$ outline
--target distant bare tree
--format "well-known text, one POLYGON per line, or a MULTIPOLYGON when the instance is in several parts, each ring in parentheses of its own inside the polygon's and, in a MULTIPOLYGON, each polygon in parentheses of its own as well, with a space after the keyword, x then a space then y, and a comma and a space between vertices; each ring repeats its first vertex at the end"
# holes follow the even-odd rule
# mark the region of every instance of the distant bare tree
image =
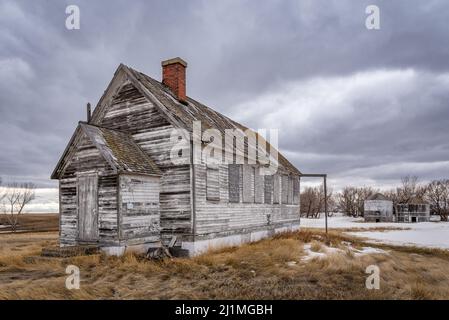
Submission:
POLYGON ((401 177, 401 184, 400 186, 385 192, 385 194, 393 203, 395 208, 397 204, 405 203, 409 203, 413 199, 424 200, 426 195, 427 186, 419 183, 419 178, 416 176, 409 176, 401 177))
POLYGON ((354 217, 363 216, 364 212, 364 201, 370 196, 376 192, 376 190, 370 187, 355 187, 347 186, 338 194, 337 199, 337 204, 340 211, 342 211, 346 214, 354 217))
MULTIPOLYGON (((3 210, 4 206, 3 199, 4 199, 6 194, 5 195, 5 191, 2 187, 2 179, 0 176, 0 208, 1 212, 5 211, 3 210)), ((1 215, 0 217, 0 224, 2 224, 2 220, 3 222, 1 215)))
POLYGON ((2 179, 0 176, 0 204, 1 202, 5 196, 5 193, 3 189, 2 188, 2 179))
POLYGON ((406 203, 410 202, 410 200, 414 198, 423 199, 426 192, 426 188, 423 185, 419 184, 419 180, 417 176, 409 176, 411 175, 400 178, 402 185, 396 189, 396 199, 398 203, 406 203))
POLYGON ((426 186, 426 190, 425 199, 430 203, 431 207, 432 213, 440 216, 442 221, 448 221, 449 211, 449 179, 442 180, 435 180, 431 182, 426 186))
POLYGON ((8 222, 11 227, 12 232, 16 232, 17 228, 19 224, 19 219, 26 205, 30 203, 35 197, 35 185, 31 183, 24 183, 20 184, 16 183, 13 183, 6 186, 4 190, 3 203, 3 208, 6 218, 8 222))
MULTIPOLYGON (((325 211, 325 203, 324 188, 322 184, 318 187, 306 187, 300 195, 300 200, 301 216, 309 218, 319 218, 321 213, 325 211)), ((328 209, 330 213, 334 207, 333 195, 332 190, 328 188, 327 193, 328 209)))
POLYGON ((346 215, 354 216, 354 217, 358 215, 357 200, 357 189, 354 187, 348 187, 350 186, 346 187, 339 193, 338 198, 338 202, 339 210, 343 212, 346 215))
POLYGON ((300 198, 300 208, 301 216, 308 218, 312 217, 315 218, 315 214, 317 213, 316 207, 317 209, 317 192, 316 188, 310 187, 306 187, 302 193, 301 191, 300 198))

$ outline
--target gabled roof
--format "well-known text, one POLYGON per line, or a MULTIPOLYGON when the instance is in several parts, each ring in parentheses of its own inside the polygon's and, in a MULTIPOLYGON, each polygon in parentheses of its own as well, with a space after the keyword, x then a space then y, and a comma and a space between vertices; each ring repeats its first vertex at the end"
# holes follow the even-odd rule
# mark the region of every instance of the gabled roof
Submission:
MULTIPOLYGON (((239 129, 244 131, 248 128, 234 121, 222 114, 202 104, 191 98, 187 97, 187 104, 180 103, 173 94, 169 88, 160 82, 144 74, 122 64, 121 64, 115 73, 115 78, 125 78, 129 81, 150 101, 157 107, 158 107, 167 120, 176 127, 183 128, 189 132, 193 132, 193 121, 200 121, 203 130, 212 128, 219 130, 223 135, 226 129, 239 129)), ((116 90, 121 86, 112 80, 111 83, 95 109, 91 122, 98 125, 107 107, 109 91, 116 90)), ((278 159, 279 167, 284 169, 289 172, 300 175, 300 171, 285 158, 282 154, 278 152, 278 159)))
MULTIPOLYGON (((157 166, 145 152, 136 144, 131 136, 125 133, 118 131, 90 125, 86 123, 80 123, 73 136, 69 146, 79 140, 79 134, 84 133, 116 173, 133 173, 160 176, 161 172, 157 166)), ((71 152, 67 148, 51 177, 54 178, 59 178, 63 172, 65 164, 71 157, 71 152)))
POLYGON ((377 194, 374 194, 368 197, 366 200, 384 200, 389 201, 389 199, 384 195, 380 193, 375 193, 377 194))
POLYGON ((421 197, 417 196, 412 196, 408 201, 404 202, 400 202, 399 204, 406 204, 421 205, 430 204, 429 202, 425 200, 421 197))

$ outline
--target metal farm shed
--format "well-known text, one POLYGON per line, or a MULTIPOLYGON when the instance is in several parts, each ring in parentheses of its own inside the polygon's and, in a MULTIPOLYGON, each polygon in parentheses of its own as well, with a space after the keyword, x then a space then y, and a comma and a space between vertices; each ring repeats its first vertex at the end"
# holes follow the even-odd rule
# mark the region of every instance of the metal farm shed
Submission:
POLYGON ((370 222, 394 222, 393 209, 393 202, 386 197, 382 193, 377 193, 367 198, 364 202, 364 217, 365 221, 370 222))

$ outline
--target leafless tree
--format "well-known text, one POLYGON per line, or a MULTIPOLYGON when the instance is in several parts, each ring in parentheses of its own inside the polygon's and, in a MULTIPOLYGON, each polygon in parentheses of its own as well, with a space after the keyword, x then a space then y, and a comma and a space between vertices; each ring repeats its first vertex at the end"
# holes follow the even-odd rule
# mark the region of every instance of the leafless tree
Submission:
POLYGON ((396 189, 396 199, 398 203, 406 203, 410 202, 410 200, 415 198, 419 199, 423 199, 426 191, 425 187, 419 183, 419 180, 417 176, 409 176, 411 175, 400 178, 402 185, 396 189))
POLYGON ((340 211, 344 212, 344 214, 356 217, 359 213, 358 214, 357 197, 357 188, 353 187, 346 187, 339 193, 338 198, 338 204, 340 211))
POLYGON ((417 199, 422 202, 425 199, 427 187, 419 182, 419 178, 416 176, 409 176, 401 177, 401 184, 400 186, 385 192, 385 194, 389 199, 393 201, 394 207, 395 209, 397 204, 405 203, 409 203, 413 199, 417 199))
MULTIPOLYGON (((6 195, 5 190, 2 186, 2 179, 0 176, 0 211, 3 212, 4 206, 3 199, 4 199, 6 195)), ((0 224, 4 223, 3 222, 2 216, 0 216, 0 224)))
POLYGON ((337 199, 337 203, 339 210, 346 214, 354 217, 363 216, 364 212, 364 201, 370 196, 376 192, 376 190, 370 187, 355 187, 347 186, 338 194, 337 199))
POLYGON ((1 202, 4 198, 5 197, 5 193, 2 187, 2 179, 0 176, 0 204, 1 202))
MULTIPOLYGON (((321 213, 325 211, 325 203, 324 188, 322 184, 318 187, 306 187, 300 195, 300 199, 301 215, 308 218, 319 218, 321 213)), ((334 207, 333 194, 332 189, 328 188, 327 193, 328 209, 331 213, 334 207)))
POLYGON ((13 183, 6 186, 4 190, 3 203, 3 210, 12 232, 16 232, 17 228, 19 224, 19 219, 26 205, 30 203, 35 197, 35 185, 31 183, 24 183, 20 184, 16 183, 13 183))
POLYGON ((301 216, 308 218, 312 216, 313 216, 314 209, 316 205, 316 189, 312 187, 306 187, 303 192, 300 193, 300 208, 301 216))
POLYGON ((448 221, 449 211, 449 179, 442 180, 435 180, 431 182, 426 186, 426 190, 425 199, 430 203, 431 207, 432 213, 440 216, 442 221, 448 221))

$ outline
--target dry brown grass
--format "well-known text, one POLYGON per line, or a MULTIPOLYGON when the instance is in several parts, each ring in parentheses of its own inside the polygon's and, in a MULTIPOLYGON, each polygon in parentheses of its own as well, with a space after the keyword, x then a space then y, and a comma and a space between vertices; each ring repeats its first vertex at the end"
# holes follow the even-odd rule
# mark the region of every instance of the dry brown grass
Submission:
POLYGON ((344 249, 349 241, 353 247, 366 246, 363 240, 349 237, 340 232, 331 231, 328 238, 318 230, 302 230, 234 248, 229 248, 213 251, 191 259, 175 259, 155 262, 130 254, 118 258, 103 255, 81 256, 70 258, 44 258, 37 256, 41 247, 56 244, 57 233, 48 233, 0 235, 0 299, 438 299, 449 298, 449 252, 441 250, 385 246, 376 246, 388 250, 389 254, 375 254, 356 257, 350 252, 332 254, 323 259, 301 260, 304 255, 303 244, 308 243, 321 252, 327 245, 344 249), (67 290, 65 286, 65 267, 70 264, 78 265, 81 271, 81 290, 67 290), (381 290, 369 290, 365 289, 366 267, 372 264, 379 265, 381 272, 381 290))
MULTIPOLYGON (((59 214, 22 214, 19 219, 18 232, 36 232, 59 231, 59 214)), ((0 214, 0 224, 8 225, 8 219, 4 214, 0 214)), ((0 228, 0 233, 11 232, 10 228, 0 228)))

